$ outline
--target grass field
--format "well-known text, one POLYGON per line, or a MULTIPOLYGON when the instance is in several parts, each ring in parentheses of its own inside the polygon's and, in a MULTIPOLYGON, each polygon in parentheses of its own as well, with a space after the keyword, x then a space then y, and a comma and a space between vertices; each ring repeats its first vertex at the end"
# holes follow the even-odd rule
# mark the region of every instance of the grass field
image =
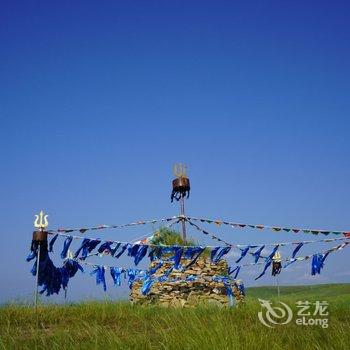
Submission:
POLYGON ((36 327, 36 318, 33 306, 8 305, 0 308, 0 348, 5 349, 338 349, 350 349, 350 284, 329 285, 281 287, 281 300, 296 310, 295 302, 299 300, 306 301, 326 300, 329 304, 329 327, 325 329, 320 326, 297 326, 294 321, 286 325, 267 328, 258 321, 257 313, 262 309, 257 298, 272 299, 276 297, 276 288, 268 287, 248 288, 246 306, 228 309, 221 309, 213 307, 201 307, 194 309, 169 309, 157 307, 134 307, 125 302, 108 303, 100 302, 91 302, 79 304, 39 306, 38 311, 39 328, 36 327))

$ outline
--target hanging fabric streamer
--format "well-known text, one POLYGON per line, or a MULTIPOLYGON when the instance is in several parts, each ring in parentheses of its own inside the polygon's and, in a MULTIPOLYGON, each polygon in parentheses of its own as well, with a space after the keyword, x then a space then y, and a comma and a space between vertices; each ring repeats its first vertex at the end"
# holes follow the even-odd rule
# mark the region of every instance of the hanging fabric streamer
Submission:
POLYGON ((32 250, 27 257, 26 260, 28 262, 32 260, 37 257, 37 250, 32 250))
MULTIPOLYGON (((39 268, 38 283, 39 286, 43 287, 39 294, 46 292, 46 296, 49 296, 53 294, 58 294, 61 288, 66 288, 68 284, 69 279, 75 275, 78 270, 83 271, 83 268, 77 262, 67 259, 64 264, 61 268, 56 267, 53 263, 49 256, 47 244, 42 244, 40 252, 39 268)), ((37 275, 37 258, 30 272, 35 276, 37 275)))
POLYGON ((109 241, 102 243, 100 247, 98 249, 98 253, 105 253, 110 254, 112 249, 111 250, 111 246, 113 243, 112 241, 109 241))
POLYGON ((151 288, 155 281, 155 279, 154 279, 149 278, 145 279, 141 288, 141 292, 144 296, 145 295, 149 293, 151 288))
POLYGON ((237 278, 241 268, 241 266, 237 266, 233 269, 229 268, 228 274, 230 275, 234 273, 232 272, 236 272, 234 276, 232 277, 235 279, 237 278))
POLYGON ((56 241, 58 237, 58 234, 57 234, 50 240, 49 247, 49 252, 53 252, 53 248, 54 244, 56 241))
POLYGON ((79 270, 84 273, 84 270, 80 264, 76 261, 71 259, 66 259, 64 262, 63 267, 60 268, 61 276, 61 283, 64 290, 68 287, 68 283, 70 278, 74 277, 78 270, 79 270))
POLYGON ((324 254, 314 254, 312 260, 312 265, 311 274, 313 275, 320 274, 322 269, 324 266, 324 262, 330 252, 329 251, 324 254))
POLYGON ((279 244, 277 244, 273 249, 270 254, 269 254, 267 258, 268 258, 272 259, 279 247, 279 244))
POLYGON ((128 256, 134 257, 136 254, 140 246, 139 244, 130 244, 128 248, 128 256))
POLYGON ((265 247, 265 245, 263 245, 259 248, 252 254, 254 258, 255 263, 257 263, 261 257, 261 253, 262 251, 265 247))
POLYGON ((221 282, 225 284, 224 285, 226 289, 227 296, 229 300, 229 305, 230 307, 234 306, 233 295, 232 289, 229 278, 228 277, 220 276, 213 276, 212 280, 217 282, 221 282))
POLYGON ((139 265, 138 264, 143 258, 146 255, 148 247, 147 245, 134 244, 136 245, 130 245, 128 248, 128 256, 130 256, 134 258, 134 261, 135 265, 139 265))
POLYGON ((138 249, 134 257, 134 262, 136 266, 139 264, 139 263, 144 257, 147 253, 148 246, 146 245, 141 245, 138 249))
POLYGON ((114 282, 115 287, 116 286, 120 286, 121 284, 121 277, 122 273, 125 273, 125 270, 123 268, 115 267, 110 267, 110 273, 114 282))
POLYGON ((116 252, 119 248, 121 245, 121 243, 119 242, 117 243, 116 243, 115 247, 111 249, 111 255, 113 258, 116 252))
POLYGON ((91 239, 88 245, 87 245, 86 249, 83 249, 82 256, 84 258, 88 257, 87 256, 87 254, 91 253, 101 242, 101 240, 99 239, 91 239))
POLYGON ((61 258, 64 259, 67 257, 67 253, 70 246, 72 242, 73 238, 74 237, 70 236, 65 239, 63 248, 61 254, 61 258))
POLYGON ((115 258, 119 258, 125 251, 128 247, 129 246, 128 242, 127 244, 124 244, 121 249, 120 251, 116 256, 115 254, 115 258))
POLYGON ((266 260, 264 268, 260 275, 254 279, 256 280, 262 277, 265 273, 267 269, 271 264, 272 262, 272 258, 268 257, 267 259, 266 257, 266 260))
POLYGON ((283 268, 285 268, 292 264, 293 263, 299 259, 296 258, 294 258, 292 259, 283 266, 283 268))
POLYGON ((86 250, 84 251, 87 252, 87 248, 91 240, 87 238, 85 238, 82 242, 80 246, 76 252, 75 251, 74 258, 77 258, 82 250, 86 250))
POLYGON ((205 247, 200 247, 200 246, 198 247, 187 247, 185 253, 185 259, 192 259, 191 262, 185 267, 187 268, 191 266, 196 262, 199 257, 203 252, 205 249, 205 247))
POLYGON ((180 265, 181 258, 183 253, 183 248, 181 247, 175 247, 175 251, 173 259, 174 263, 174 269, 179 269, 180 265))
MULTIPOLYGON (((148 257, 150 258, 151 262, 157 259, 163 259, 163 255, 174 254, 175 250, 176 250, 177 246, 164 246, 158 245, 160 246, 153 246, 150 251, 148 257)), ((164 258, 164 260, 169 260, 173 259, 169 257, 168 258, 164 258)))
POLYGON ((225 255, 231 250, 231 247, 229 246, 227 247, 223 247, 218 250, 215 251, 215 253, 214 255, 212 250, 211 258, 212 262, 216 263, 225 255))
POLYGON ((241 255, 239 259, 237 261, 236 259, 236 263, 240 262, 246 255, 248 252, 250 248, 249 244, 248 246, 243 249, 239 249, 241 250, 241 255))
POLYGON ((137 277, 142 274, 142 270, 134 269, 129 269, 127 270, 128 280, 128 284, 130 289, 131 289, 134 282, 137 277))
POLYGON ((217 247, 215 247, 211 249, 211 261, 213 262, 217 253, 220 248, 219 246, 217 247))
POLYGON ((105 274, 105 270, 104 266, 95 266, 92 272, 90 272, 90 275, 96 275, 96 283, 97 285, 101 284, 103 285, 103 289, 105 292, 107 288, 106 287, 105 274))
POLYGON ((153 262, 158 256, 158 248, 160 247, 152 247, 148 255, 148 258, 149 256, 151 262, 153 262))
POLYGON ((294 250, 292 254, 292 258, 295 258, 296 255, 302 247, 303 245, 303 244, 301 241, 294 250))

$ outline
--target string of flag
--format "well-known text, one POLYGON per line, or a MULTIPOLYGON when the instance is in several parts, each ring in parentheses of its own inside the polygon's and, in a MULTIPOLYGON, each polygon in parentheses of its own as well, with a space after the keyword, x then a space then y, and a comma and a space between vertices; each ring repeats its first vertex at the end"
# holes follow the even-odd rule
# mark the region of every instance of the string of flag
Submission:
POLYGON ((203 218, 191 217, 186 217, 188 220, 199 221, 203 223, 220 225, 224 225, 229 226, 233 228, 238 229, 248 228, 260 230, 268 229, 277 232, 282 232, 280 231, 298 233, 315 234, 313 235, 322 234, 326 235, 331 234, 335 234, 339 235, 343 234, 345 236, 350 236, 350 230, 345 231, 339 230, 310 229, 280 226, 276 226, 257 224, 248 224, 244 223, 232 222, 220 220, 215 220, 203 218))
MULTIPOLYGON (((191 260, 189 266, 193 265, 198 258, 206 249, 210 249, 210 254, 212 262, 217 262, 230 252, 231 248, 236 247, 241 251, 240 257, 235 262, 237 265, 248 253, 254 257, 255 262, 247 265, 257 264, 260 259, 265 259, 266 265, 265 270, 271 264, 276 253, 281 246, 291 244, 297 244, 296 248, 293 250, 292 257, 283 261, 291 261, 291 263, 295 261, 308 259, 311 256, 301 257, 295 257, 304 244, 318 243, 318 241, 287 242, 270 244, 273 248, 268 255, 263 255, 262 253, 266 245, 250 245, 244 246, 232 245, 224 247, 214 246, 185 246, 169 245, 169 246, 153 244, 140 244, 124 243, 116 241, 104 241, 97 239, 84 238, 80 236, 75 237, 83 240, 81 245, 75 252, 74 257, 83 260, 92 256, 102 256, 109 255, 112 257, 118 258, 126 252, 128 256, 132 257, 136 266, 147 254, 151 261, 158 259, 162 259, 163 254, 173 254, 172 258, 175 263, 175 266, 179 266, 180 259, 184 257, 191 260), (97 247, 97 252, 93 253, 91 252, 97 247), (249 250, 254 248, 254 252, 249 250)), ((53 246, 56 240, 59 235, 66 236, 61 254, 61 259, 66 259, 70 245, 74 237, 66 234, 57 234, 50 240, 49 247, 49 252, 53 252, 53 246)), ((330 242, 345 240, 349 238, 336 239, 320 240, 330 242)), ((338 247, 343 247, 350 243, 348 240, 338 247)), ((335 249, 331 248, 328 252, 332 252, 335 249)))
POLYGON ((84 233, 87 231, 122 228, 135 226, 140 225, 152 224, 170 221, 176 219, 198 221, 209 224, 224 225, 232 227, 230 228, 241 229, 248 228, 262 230, 266 229, 271 230, 275 232, 281 232, 306 233, 310 233, 315 235, 320 234, 328 235, 329 234, 335 234, 339 235, 341 234, 350 236, 350 230, 330 230, 320 229, 300 228, 285 226, 276 226, 257 224, 251 224, 227 221, 223 220, 217 220, 188 216, 178 215, 170 217, 158 219, 148 220, 139 220, 134 222, 123 224, 106 225, 106 224, 91 227, 69 228, 60 228, 53 230, 48 230, 48 232, 55 233, 66 233, 77 232, 84 233))
MULTIPOLYGON (((334 238, 328 238, 316 240, 311 240, 297 241, 289 242, 267 243, 262 243, 258 245, 263 245, 266 247, 279 245, 280 247, 290 245, 308 244, 319 243, 325 243, 337 241, 341 241, 346 240, 350 238, 350 236, 348 237, 334 238)), ((237 244, 229 243, 204 229, 190 221, 191 220, 187 220, 188 223, 206 235, 208 235, 213 239, 224 243, 224 244, 232 247, 243 248, 247 246, 246 244, 237 244)), ((255 245, 250 245, 250 247, 258 247, 255 245)))
POLYGON ((104 224, 91 227, 69 228, 60 228, 52 230, 47 230, 48 233, 64 233, 79 232, 83 234, 87 231, 101 230, 106 229, 116 229, 129 227, 142 225, 160 223, 164 222, 168 222, 179 218, 179 216, 172 216, 174 217, 163 218, 159 219, 147 220, 146 221, 142 220, 124 224, 120 224, 108 225, 104 224))
MULTIPOLYGON (((312 266, 311 275, 320 274, 321 270, 324 266, 324 262, 328 255, 334 252, 344 249, 350 245, 350 241, 348 241, 326 250, 322 252, 312 254, 299 257, 296 257, 280 259, 278 262, 283 262, 287 263, 283 267, 284 269, 293 263, 299 261, 304 261, 313 258, 312 266)), ((256 280, 260 278, 264 275, 268 268, 274 260, 273 257, 264 257, 265 261, 264 262, 258 261, 235 266, 229 268, 229 275, 235 273, 233 278, 237 278, 240 271, 242 267, 247 267, 259 265, 265 265, 263 270, 261 274, 254 280, 256 280)))

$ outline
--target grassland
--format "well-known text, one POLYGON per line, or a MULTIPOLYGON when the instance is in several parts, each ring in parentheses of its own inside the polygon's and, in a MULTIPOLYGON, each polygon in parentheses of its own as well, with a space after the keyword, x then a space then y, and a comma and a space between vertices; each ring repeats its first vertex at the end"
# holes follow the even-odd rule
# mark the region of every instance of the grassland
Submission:
POLYGON ((246 306, 224 310, 213 307, 200 307, 193 309, 168 309, 157 307, 134 307, 125 302, 108 303, 104 302, 92 302, 62 306, 58 305, 38 306, 38 328, 33 306, 7 305, 0 308, 0 348, 7 349, 212 349, 350 349, 350 284, 328 285, 289 287, 281 287, 281 300, 296 310, 295 301, 306 300, 310 301, 325 300, 329 302, 329 327, 325 329, 319 326, 299 326, 292 322, 287 325, 268 328, 259 323, 257 315, 261 308, 257 298, 273 299, 276 295, 276 289, 271 287, 249 288, 246 306))

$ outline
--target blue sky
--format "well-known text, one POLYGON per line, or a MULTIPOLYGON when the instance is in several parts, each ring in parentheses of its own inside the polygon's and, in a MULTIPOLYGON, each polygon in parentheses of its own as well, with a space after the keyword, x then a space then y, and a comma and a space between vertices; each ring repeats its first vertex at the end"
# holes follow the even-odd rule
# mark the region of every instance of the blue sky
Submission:
MULTIPOLYGON (((350 78, 350 5, 344 1, 247 1, 131 1, 73 1, 48 2, 2 1, 0 5, 0 108, 1 184, 0 211, 2 244, 0 301, 31 298, 34 281, 24 260, 29 248, 34 214, 43 209, 49 214, 50 228, 127 222, 135 220, 171 216, 178 213, 178 205, 169 203, 173 162, 183 162, 188 165, 192 186, 191 197, 187 204, 187 212, 192 215, 255 223, 350 230, 349 180, 350 170, 349 146, 350 78)), ((329 257, 321 277, 309 278, 310 263, 293 265, 280 276, 280 283, 349 282, 350 273, 344 261, 350 257, 350 252, 345 250, 329 257)), ((284 233, 223 230, 222 237, 234 243, 253 243, 301 240, 311 237, 284 233)), ((105 297, 125 295, 125 289, 109 291, 104 295, 87 274, 71 281, 69 296, 73 301, 88 297, 105 297)), ((129 240, 148 232, 144 227, 136 230, 119 230, 104 232, 105 238, 129 240)), ((246 270, 240 275, 247 285, 255 285, 253 272, 246 270)), ((259 285, 275 283, 269 276, 258 281, 259 285)), ((208 243, 195 231, 192 236, 202 243, 208 243)), ((131 264, 126 258, 120 263, 131 264)))

